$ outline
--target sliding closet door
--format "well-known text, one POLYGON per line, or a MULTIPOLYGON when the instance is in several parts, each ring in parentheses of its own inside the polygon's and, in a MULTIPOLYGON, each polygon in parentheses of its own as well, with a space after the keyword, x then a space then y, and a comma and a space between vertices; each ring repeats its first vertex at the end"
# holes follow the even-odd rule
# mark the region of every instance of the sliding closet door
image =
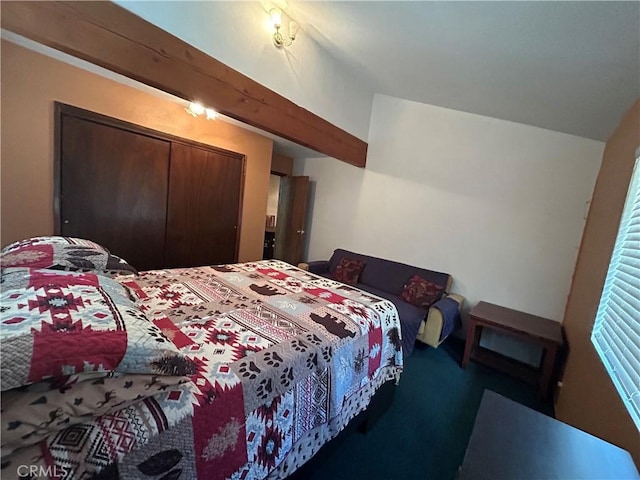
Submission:
POLYGON ((185 267, 237 262, 242 191, 244 175, 244 157, 238 154, 219 152, 180 143, 172 143, 165 256, 168 267, 185 267))
POLYGON ((91 121, 62 114, 60 124, 60 229, 62 235, 91 239, 107 247, 113 254, 123 257, 139 270, 163 267, 164 252, 167 190, 170 156, 170 142, 91 121))

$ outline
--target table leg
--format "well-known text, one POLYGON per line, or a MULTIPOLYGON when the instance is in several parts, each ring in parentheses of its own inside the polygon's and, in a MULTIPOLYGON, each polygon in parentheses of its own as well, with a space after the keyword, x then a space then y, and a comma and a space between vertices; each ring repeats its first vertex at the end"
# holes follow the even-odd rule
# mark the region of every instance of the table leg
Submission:
POLYGON ((467 367, 473 351, 477 344, 479 340, 480 332, 481 328, 477 324, 474 318, 470 317, 469 322, 466 341, 465 344, 465 348, 462 361, 462 367, 463 369, 467 367))
POLYGON ((541 399, 545 400, 548 396, 551 378, 553 375, 557 351, 557 345, 547 346, 544 349, 544 354, 542 369, 539 382, 539 394, 541 399))

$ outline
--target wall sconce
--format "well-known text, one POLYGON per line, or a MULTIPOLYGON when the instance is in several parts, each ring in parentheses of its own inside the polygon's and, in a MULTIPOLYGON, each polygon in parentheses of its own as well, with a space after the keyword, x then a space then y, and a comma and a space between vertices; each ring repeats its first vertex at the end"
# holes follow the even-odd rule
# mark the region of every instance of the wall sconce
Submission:
POLYGON ((282 11, 276 7, 270 10, 271 23, 274 29, 273 40, 276 47, 280 48, 284 46, 287 47, 291 45, 295 39, 299 29, 299 25, 294 21, 290 21, 288 27, 288 35, 285 35, 280 31, 282 27, 282 11))
POLYGON ((185 110, 186 112, 194 117, 197 117, 203 114, 207 120, 212 120, 217 118, 218 114, 214 109, 208 108, 197 102, 190 102, 188 106, 185 110))

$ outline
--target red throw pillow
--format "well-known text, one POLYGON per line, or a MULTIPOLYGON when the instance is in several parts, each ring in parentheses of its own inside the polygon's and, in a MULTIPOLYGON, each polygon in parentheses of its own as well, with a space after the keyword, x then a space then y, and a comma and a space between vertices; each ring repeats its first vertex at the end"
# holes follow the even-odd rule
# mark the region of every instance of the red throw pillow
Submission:
POLYGON ((444 290, 443 286, 429 281, 417 275, 413 275, 409 280, 403 289, 401 296, 406 302, 419 307, 427 308, 442 297, 444 290))
POLYGON ((365 265, 364 261, 346 258, 342 258, 337 266, 333 276, 334 279, 347 284, 353 285, 357 284, 360 275, 365 265))

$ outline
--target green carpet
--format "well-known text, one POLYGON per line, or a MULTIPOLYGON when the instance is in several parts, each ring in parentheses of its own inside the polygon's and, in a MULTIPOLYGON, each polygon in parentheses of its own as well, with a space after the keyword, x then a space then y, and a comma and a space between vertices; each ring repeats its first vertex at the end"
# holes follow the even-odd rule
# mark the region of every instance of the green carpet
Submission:
POLYGON ((313 480, 330 479, 432 479, 453 480, 462 462, 484 389, 489 389, 513 400, 551 415, 553 406, 549 403, 539 404, 534 387, 472 361, 465 371, 460 366, 463 343, 456 339, 445 342, 439 349, 417 346, 411 356, 405 360, 405 369, 395 394, 393 405, 369 432, 362 434, 352 429, 344 432, 318 453, 311 463, 294 477, 313 480))

